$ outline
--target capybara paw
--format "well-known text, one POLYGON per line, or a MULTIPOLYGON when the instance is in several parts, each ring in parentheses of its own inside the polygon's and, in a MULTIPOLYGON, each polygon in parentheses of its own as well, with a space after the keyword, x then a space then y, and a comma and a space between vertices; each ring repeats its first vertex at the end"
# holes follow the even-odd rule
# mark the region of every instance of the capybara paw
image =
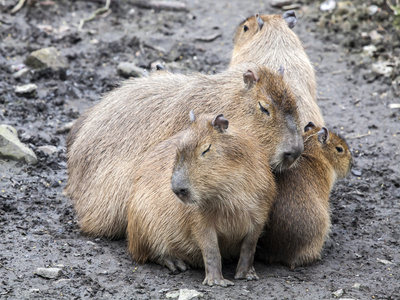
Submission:
POLYGON ((255 280, 259 280, 259 278, 256 273, 254 267, 251 267, 247 272, 239 271, 237 271, 235 275, 235 279, 255 280))
POLYGON ((157 262, 162 265, 165 266, 169 269, 170 269, 173 274, 177 274, 179 273, 187 270, 190 269, 188 265, 182 260, 175 258, 170 257, 166 257, 162 259, 159 259, 157 262))
POLYGON ((234 283, 230 281, 223 278, 212 278, 206 277, 204 281, 203 282, 204 285, 215 286, 213 285, 223 286, 221 287, 233 286, 234 284, 234 283))

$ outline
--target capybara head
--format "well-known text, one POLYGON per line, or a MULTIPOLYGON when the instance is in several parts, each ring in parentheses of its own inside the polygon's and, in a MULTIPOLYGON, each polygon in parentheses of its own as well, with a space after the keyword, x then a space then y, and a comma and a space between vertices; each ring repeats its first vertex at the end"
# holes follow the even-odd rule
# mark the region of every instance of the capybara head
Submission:
POLYGON ((255 120, 254 124, 249 124, 249 130, 256 133, 270 154, 270 164, 273 169, 279 170, 283 170, 291 167, 304 150, 304 146, 296 102, 295 98, 291 90, 285 82, 282 73, 271 71, 266 68, 258 68, 257 71, 248 70, 243 76, 247 91, 251 97, 247 97, 249 108, 255 120))
MULTIPOLYGON (((282 37, 294 35, 290 29, 294 27, 298 21, 294 11, 288 11, 281 15, 261 15, 257 13, 253 16, 248 18, 239 24, 234 34, 234 53, 240 49, 249 45, 254 41, 259 42, 263 41, 266 44, 273 43, 273 39, 281 39, 282 37)), ((258 46, 253 48, 259 48, 258 46)))
POLYGON ((332 166, 335 171, 336 175, 336 179, 341 179, 347 176, 351 169, 353 165, 353 160, 351 152, 348 145, 343 137, 332 132, 331 132, 325 127, 320 128, 315 126, 311 121, 305 128, 305 136, 304 134, 305 146, 307 148, 312 148, 307 143, 315 143, 322 150, 316 153, 320 152, 323 156, 332 166))
POLYGON ((247 170, 251 167, 252 155, 256 155, 253 150, 256 146, 254 143, 254 138, 249 138, 247 133, 242 133, 239 128, 229 127, 229 121, 221 114, 213 116, 202 116, 195 118, 192 112, 191 117, 192 122, 188 130, 185 131, 178 144, 171 181, 171 186, 172 190, 182 202, 189 204, 195 204, 206 208, 217 205, 218 207, 218 202, 224 194, 231 194, 234 190, 249 189, 247 185, 251 176, 247 170))

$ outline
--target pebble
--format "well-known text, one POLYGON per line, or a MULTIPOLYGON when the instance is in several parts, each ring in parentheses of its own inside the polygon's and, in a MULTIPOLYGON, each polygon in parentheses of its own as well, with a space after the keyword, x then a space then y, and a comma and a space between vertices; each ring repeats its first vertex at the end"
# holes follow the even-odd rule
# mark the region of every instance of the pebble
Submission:
POLYGON ((386 62, 378 62, 374 64, 372 64, 372 71, 377 74, 382 75, 385 77, 390 77, 393 71, 393 67, 388 64, 390 63, 386 62))
POLYGON ((377 50, 376 46, 374 45, 367 45, 363 47, 363 54, 366 56, 372 57, 377 50))
POLYGON ((57 147, 56 147, 52 145, 43 145, 45 146, 41 146, 37 148, 38 150, 42 151, 47 154, 50 155, 54 153, 58 152, 58 151, 57 147))
POLYGON ((37 163, 37 158, 34 152, 28 147, 24 144, 20 142, 18 138, 16 129, 11 126, 7 125, 0 125, 0 157, 10 158, 11 159, 21 161, 25 161, 26 163, 33 164, 37 163))
POLYGON ((38 87, 34 84, 25 84, 27 85, 17 86, 15 88, 16 95, 17 94, 21 95, 26 94, 30 94, 36 91, 38 87))
POLYGON ((58 50, 54 47, 47 47, 49 48, 44 48, 33 52, 26 58, 25 63, 28 66, 35 69, 50 68, 57 70, 58 69, 68 69, 69 67, 66 59, 59 54, 58 50))
POLYGON ((143 71, 144 70, 138 67, 133 63, 127 62, 122 62, 118 64, 117 68, 118 74, 124 77, 141 77, 141 75, 143 71))
POLYGON ((74 123, 73 121, 71 122, 65 123, 65 124, 58 128, 57 127, 56 133, 65 133, 69 132, 69 131, 72 127, 74 123))
POLYGON ((372 16, 376 14, 378 12, 379 8, 378 6, 374 5, 370 5, 368 8, 369 15, 372 16))
POLYGON ((200 298, 204 296, 204 294, 195 290, 183 289, 178 290, 180 291, 173 291, 166 294, 166 298, 178 298, 178 300, 189 300, 195 298, 200 298))
POLYGON ((273 0, 270 2, 270 6, 273 7, 278 8, 282 8, 284 6, 292 5, 294 1, 292 0, 273 0))
POLYGON ((386 265, 390 264, 393 265, 394 263, 384 259, 377 258, 377 261, 381 263, 386 265))
POLYGON ((360 170, 352 169, 351 172, 354 176, 360 177, 362 174, 362 172, 360 170))
POLYGON ((57 278, 61 273, 61 269, 59 268, 37 268, 35 274, 45 278, 52 279, 57 278))
POLYGON ((13 77, 16 79, 22 78, 22 77, 28 73, 29 73, 29 69, 28 68, 24 68, 20 70, 13 74, 13 77))
POLYGON ((362 286, 361 285, 360 283, 355 283, 353 286, 353 288, 358 289, 362 286))
POLYGON ((343 289, 340 289, 334 292, 333 293, 334 296, 338 298, 339 298, 343 295, 344 291, 343 289))
POLYGON ((320 6, 320 10, 323 11, 333 11, 331 10, 335 9, 336 5, 336 1, 334 0, 328 0, 323 2, 322 2, 320 6))

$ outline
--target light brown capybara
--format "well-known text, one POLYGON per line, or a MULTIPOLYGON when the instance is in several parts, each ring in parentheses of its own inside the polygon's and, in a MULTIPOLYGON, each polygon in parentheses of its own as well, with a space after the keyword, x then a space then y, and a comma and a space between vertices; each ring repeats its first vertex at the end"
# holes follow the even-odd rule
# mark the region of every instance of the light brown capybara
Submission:
POLYGON ((315 72, 301 42, 296 34, 291 29, 297 24, 297 18, 294 11, 288 11, 281 15, 261 15, 257 14, 240 23, 235 32, 234 37, 234 47, 230 67, 247 62, 254 62, 260 65, 264 65, 271 69, 281 69, 284 73, 285 80, 290 86, 296 97, 302 129, 310 121, 314 122, 317 126, 323 127, 325 123, 317 103, 316 96, 316 79, 315 72))
POLYGON ((270 218, 264 232, 259 241, 257 251, 257 257, 266 262, 280 262, 292 269, 309 264, 319 259, 325 240, 329 233, 331 224, 330 218, 329 195, 336 180, 343 178, 349 173, 353 163, 352 156, 348 146, 343 138, 329 131, 324 127, 316 127, 311 122, 305 127, 304 142, 304 151, 294 167, 282 173, 275 174, 278 193, 271 211, 270 218))
POLYGON ((153 73, 147 77, 128 80, 120 87, 110 92, 97 104, 82 115, 73 126, 67 140, 68 172, 69 178, 65 191, 73 200, 81 230, 89 235, 119 238, 124 236, 127 224, 126 201, 132 196, 130 189, 134 183, 134 175, 140 166, 146 152, 153 149, 157 144, 183 129, 188 121, 188 113, 192 108, 197 114, 221 112, 234 123, 255 135, 265 147, 265 151, 269 152, 269 161, 264 162, 275 169, 282 170, 291 166, 303 151, 302 131, 299 120, 294 96, 280 74, 261 66, 246 64, 245 72, 242 65, 215 75, 195 74, 191 75, 171 74, 166 71, 153 73))
POLYGON ((132 194, 127 204, 128 221, 127 232, 128 248, 134 260, 140 263, 154 261, 167 267, 174 272, 186 270, 187 265, 196 267, 205 266, 206 276, 203 284, 225 286, 234 284, 222 276, 221 259, 240 256, 235 278, 251 280, 258 279, 253 264, 255 249, 260 234, 268 217, 275 194, 275 186, 274 177, 268 163, 269 155, 259 141, 251 132, 237 126, 228 126, 229 121, 220 114, 215 116, 201 116, 195 119, 193 114, 190 127, 156 146, 152 151, 148 151, 137 172, 132 194))

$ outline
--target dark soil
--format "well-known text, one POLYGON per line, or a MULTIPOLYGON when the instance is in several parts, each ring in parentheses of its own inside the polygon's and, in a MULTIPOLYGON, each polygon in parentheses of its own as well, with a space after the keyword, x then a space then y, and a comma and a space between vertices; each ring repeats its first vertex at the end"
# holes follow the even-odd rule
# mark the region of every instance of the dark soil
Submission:
MULTIPOLYGON (((9 124, 18 129, 20 139, 34 150, 40 162, 33 166, 4 159, 0 161, 0 299, 73 299, 78 298, 155 299, 165 298, 167 292, 187 288, 204 292, 204 299, 318 299, 335 298, 334 292, 343 289, 342 298, 359 299, 400 299, 400 125, 400 109, 388 107, 392 103, 399 103, 399 42, 397 32, 393 26, 394 14, 382 1, 377 1, 386 17, 363 15, 362 27, 350 27, 350 31, 339 25, 353 19, 371 3, 367 1, 350 1, 357 10, 337 24, 338 11, 321 13, 316 3, 303 4, 297 11, 300 20, 294 30, 303 42, 317 72, 319 104, 330 128, 345 135, 355 157, 355 174, 337 183, 332 194, 332 231, 323 251, 322 260, 310 266, 291 270, 279 265, 266 266, 260 263, 254 264, 261 280, 252 282, 234 280, 235 286, 227 288, 202 286, 204 270, 192 270, 176 275, 170 274, 168 270, 152 263, 140 265, 133 262, 126 251, 126 242, 87 238, 79 232, 71 202, 62 193, 67 179, 65 141, 67 133, 63 126, 72 121, 104 93, 117 86, 122 79, 117 72, 118 62, 129 61, 149 70, 154 62, 160 62, 168 69, 178 72, 198 71, 210 74, 225 69, 229 63, 233 31, 242 19, 257 12, 267 14, 283 12, 257 1, 186 0, 188 11, 149 10, 133 6, 130 1, 111 1, 111 13, 84 24, 83 31, 78 31, 79 21, 105 4, 101 1, 32 1, 13 16, 9 13, 16 1, 0 0, 1 9, 0 44, 0 124, 9 124), (54 45, 67 59, 71 67, 66 72, 50 70, 31 70, 23 78, 15 79, 13 75, 31 51, 54 45), (361 32, 369 32, 377 28, 386 37, 373 57, 362 56, 361 32), (46 279, 35 275, 36 268, 63 265, 61 275, 56 279, 46 279), (380 60, 390 61, 394 70, 387 76, 371 74, 371 65, 380 60), (38 87, 37 93, 28 98, 16 95, 14 86, 34 82, 38 87), (48 155, 36 148, 45 145, 55 145, 59 152, 48 155), (218 35, 212 42, 203 40, 218 35)), ((233 281, 235 267, 234 263, 224 265, 224 275, 233 281)))

